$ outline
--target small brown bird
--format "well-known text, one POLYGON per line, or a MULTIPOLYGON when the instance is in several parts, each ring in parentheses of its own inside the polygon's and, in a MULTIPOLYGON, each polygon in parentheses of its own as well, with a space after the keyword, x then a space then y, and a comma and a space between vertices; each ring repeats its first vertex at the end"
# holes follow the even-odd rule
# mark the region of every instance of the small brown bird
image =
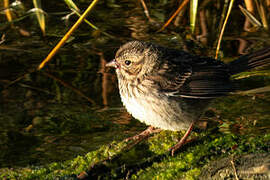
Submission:
POLYGON ((162 47, 151 43, 136 41, 125 43, 117 52, 115 58, 105 66, 116 68, 117 75, 121 100, 128 111, 133 117, 151 126, 140 134, 134 137, 137 138, 147 136, 157 128, 175 131, 188 129, 184 136, 171 150, 172 155, 179 148, 183 145, 191 131, 194 124, 199 118, 207 107, 211 100, 217 97, 226 95, 234 90, 232 82, 230 80, 231 75, 261 67, 270 64, 270 47, 248 55, 242 56, 236 60, 228 64, 222 62, 211 58, 195 56, 183 51, 162 47))

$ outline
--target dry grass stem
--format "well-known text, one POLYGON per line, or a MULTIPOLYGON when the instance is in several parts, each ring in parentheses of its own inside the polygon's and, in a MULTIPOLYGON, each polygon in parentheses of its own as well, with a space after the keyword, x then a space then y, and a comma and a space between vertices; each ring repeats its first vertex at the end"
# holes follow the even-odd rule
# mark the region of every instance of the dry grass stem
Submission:
POLYGON ((239 180, 235 166, 234 161, 232 159, 231 162, 233 169, 235 177, 236 180, 239 180))
POLYGON ((225 20, 222 27, 218 42, 216 52, 215 59, 219 58, 218 57, 218 54, 220 47, 221 42, 225 29, 229 16, 234 2, 234 0, 231 0, 230 3, 227 13, 225 20))
MULTIPOLYGON (((4 0, 5 15, 6 15, 8 22, 12 22, 12 17, 11 12, 9 8, 9 0, 4 0)), ((10 25, 13 27, 13 24, 10 25)))
POLYGON ((144 9, 144 12, 149 21, 152 22, 153 21, 150 16, 149 13, 148 9, 145 2, 143 1, 145 0, 140 0, 141 3, 144 9))
POLYGON ((191 0, 190 7, 190 24, 191 32, 194 33, 195 28, 196 24, 196 20, 198 5, 198 0, 191 0))
POLYGON ((35 9, 35 13, 37 17, 38 22, 41 30, 43 34, 44 37, 45 35, 45 29, 46 27, 45 22, 45 18, 44 11, 42 9, 41 5, 41 1, 39 0, 33 0, 33 2, 35 9))
POLYGON ((175 12, 169 19, 162 27, 160 30, 157 31, 160 32, 164 30, 171 22, 178 14, 183 8, 184 6, 185 8, 186 4, 190 1, 188 0, 184 0, 182 3, 175 12))
POLYGON ((68 39, 71 35, 78 27, 81 24, 84 19, 96 4, 99 1, 97 0, 93 0, 91 4, 90 4, 86 10, 73 26, 70 29, 60 41, 53 49, 48 55, 42 62, 39 66, 38 69, 39 70, 43 68, 47 62, 49 62, 53 56, 57 53, 60 48, 68 39))

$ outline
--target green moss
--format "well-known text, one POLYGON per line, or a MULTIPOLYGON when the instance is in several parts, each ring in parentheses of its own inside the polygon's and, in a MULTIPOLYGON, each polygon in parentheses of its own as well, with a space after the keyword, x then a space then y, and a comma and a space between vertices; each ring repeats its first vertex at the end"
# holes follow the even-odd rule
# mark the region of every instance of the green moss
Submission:
POLYGON ((149 177, 153 177, 155 179, 170 179, 175 178, 196 179, 200 174, 200 169, 211 160, 236 154, 242 154, 256 152, 265 152, 269 151, 270 134, 258 136, 253 136, 226 134, 218 132, 206 132, 197 135, 197 141, 186 146, 178 153, 173 157, 167 154, 162 154, 162 152, 167 152, 167 146, 162 143, 158 143, 164 140, 170 144, 174 144, 177 133, 173 132, 163 132, 151 138, 147 141, 137 145, 129 150, 124 150, 128 143, 122 142, 118 143, 114 142, 109 146, 102 146, 99 150, 90 152, 83 156, 78 156, 72 160, 56 163, 52 163, 46 166, 39 167, 14 168, 10 169, 6 168, 0 169, 1 178, 18 179, 55 179, 55 177, 71 177, 83 171, 87 171, 91 166, 96 165, 111 157, 111 160, 107 160, 105 166, 110 169, 107 174, 99 174, 108 178, 112 177, 119 178, 128 171, 132 171, 131 179, 149 179, 149 177), (144 162, 148 162, 147 166, 144 162), (123 169, 119 170, 120 166, 123 169), (120 156, 117 158, 114 156, 120 156))

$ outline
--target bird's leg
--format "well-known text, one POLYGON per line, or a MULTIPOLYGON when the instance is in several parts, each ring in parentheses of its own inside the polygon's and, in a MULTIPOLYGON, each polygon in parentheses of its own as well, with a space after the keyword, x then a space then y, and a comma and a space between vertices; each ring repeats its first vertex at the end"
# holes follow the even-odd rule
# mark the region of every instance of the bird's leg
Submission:
POLYGON ((174 156, 174 152, 177 150, 183 145, 187 142, 187 139, 191 132, 193 128, 195 122, 192 122, 188 129, 184 135, 177 144, 173 146, 173 147, 169 149, 171 151, 171 155, 174 156))
POLYGON ((156 133, 161 131, 161 129, 153 127, 154 126, 149 126, 147 129, 140 133, 134 136, 130 137, 124 140, 126 141, 126 142, 131 140, 136 141, 136 144, 141 141, 148 138, 151 134, 156 133))

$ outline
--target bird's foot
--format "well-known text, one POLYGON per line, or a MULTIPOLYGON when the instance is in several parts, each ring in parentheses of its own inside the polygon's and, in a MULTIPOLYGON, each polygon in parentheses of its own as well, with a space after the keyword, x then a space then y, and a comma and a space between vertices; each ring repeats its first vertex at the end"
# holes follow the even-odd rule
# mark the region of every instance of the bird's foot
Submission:
POLYGON ((170 151, 172 156, 174 156, 175 151, 179 149, 185 144, 191 141, 194 141, 192 140, 187 140, 187 139, 191 132, 194 125, 194 122, 193 122, 188 129, 185 134, 180 140, 177 144, 170 148, 169 151, 170 151))
POLYGON ((125 138, 125 142, 131 141, 135 141, 135 145, 136 144, 142 141, 143 140, 148 138, 151 134, 160 132, 161 130, 161 129, 153 127, 154 126, 149 126, 147 129, 140 133, 134 136, 130 137, 126 139, 125 138))

